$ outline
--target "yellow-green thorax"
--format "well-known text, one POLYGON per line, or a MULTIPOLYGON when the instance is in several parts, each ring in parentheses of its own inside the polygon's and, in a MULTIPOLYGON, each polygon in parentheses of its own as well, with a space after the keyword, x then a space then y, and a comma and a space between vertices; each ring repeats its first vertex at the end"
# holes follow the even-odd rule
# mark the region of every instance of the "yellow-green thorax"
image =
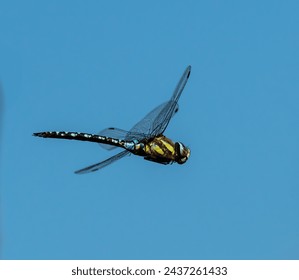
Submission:
POLYGON ((190 155, 190 150, 181 143, 179 142, 174 142, 168 138, 163 135, 161 135, 148 140, 147 140, 142 143, 138 144, 135 148, 135 154, 138 155, 143 156, 145 159, 153 161, 164 164, 175 162, 181 164, 185 163, 190 155))

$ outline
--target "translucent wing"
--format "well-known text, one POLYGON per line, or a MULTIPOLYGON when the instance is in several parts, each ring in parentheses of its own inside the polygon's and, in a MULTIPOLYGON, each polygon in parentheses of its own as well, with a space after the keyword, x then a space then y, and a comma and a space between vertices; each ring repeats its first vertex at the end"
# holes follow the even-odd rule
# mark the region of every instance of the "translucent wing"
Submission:
POLYGON ((168 125, 170 120, 174 114, 178 109, 178 101, 191 73, 191 66, 189 65, 184 72, 175 89, 171 98, 156 117, 153 121, 152 126, 152 134, 153 136, 161 134, 164 132, 168 125))
POLYGON ((153 125, 153 120, 157 119, 156 118, 161 112, 168 103, 169 102, 164 102, 148 113, 143 119, 133 126, 129 133, 130 138, 131 137, 135 134, 141 133, 142 134, 146 137, 144 138, 148 138, 152 137, 153 125))
POLYGON ((103 168, 112 163, 130 154, 127 150, 125 150, 101 162, 87 167, 74 172, 77 174, 83 174, 93 172, 103 168))
POLYGON ((149 113, 130 130, 130 133, 143 133, 148 138, 158 135, 163 133, 168 125, 170 120, 174 114, 178 111, 178 101, 183 90, 186 84, 191 72, 191 66, 188 66, 182 76, 174 91, 174 92, 171 98, 168 102, 163 103, 154 109, 149 113))

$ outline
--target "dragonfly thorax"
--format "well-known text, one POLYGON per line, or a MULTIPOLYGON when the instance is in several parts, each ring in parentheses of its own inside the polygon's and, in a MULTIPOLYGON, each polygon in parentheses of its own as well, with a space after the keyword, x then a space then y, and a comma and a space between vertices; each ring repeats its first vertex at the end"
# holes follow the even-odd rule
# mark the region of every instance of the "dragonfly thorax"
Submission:
POLYGON ((135 146, 135 150, 133 153, 137 155, 142 156, 147 160, 148 160, 164 164, 167 164, 175 162, 182 164, 186 162, 190 154, 190 150, 183 145, 182 143, 178 142, 174 142, 168 138, 163 135, 158 136, 147 140, 135 146))

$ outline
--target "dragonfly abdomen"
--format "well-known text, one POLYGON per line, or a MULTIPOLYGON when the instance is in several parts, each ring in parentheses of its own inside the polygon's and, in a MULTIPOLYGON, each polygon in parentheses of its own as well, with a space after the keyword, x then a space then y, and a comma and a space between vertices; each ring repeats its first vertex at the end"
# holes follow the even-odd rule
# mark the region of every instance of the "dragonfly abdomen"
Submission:
POLYGON ((33 136, 41 137, 46 138, 51 138, 62 139, 75 140, 92 142, 106 144, 112 145, 117 147, 121 147, 126 149, 130 151, 134 150, 135 146, 135 142, 133 141, 127 141, 119 139, 103 136, 95 134, 85 133, 76 132, 54 131, 49 131, 47 132, 42 132, 34 133, 33 136))

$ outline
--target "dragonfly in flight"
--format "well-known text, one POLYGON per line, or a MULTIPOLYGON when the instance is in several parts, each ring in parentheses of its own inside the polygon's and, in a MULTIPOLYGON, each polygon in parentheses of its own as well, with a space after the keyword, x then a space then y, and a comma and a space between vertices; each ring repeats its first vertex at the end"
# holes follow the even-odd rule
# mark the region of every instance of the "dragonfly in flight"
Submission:
POLYGON ((190 155, 190 149, 180 142, 174 142, 163 135, 171 119, 178 110, 178 101, 191 73, 191 66, 188 66, 179 81, 169 101, 163 103, 151 111, 140 121, 136 124, 128 131, 112 127, 102 130, 99 134, 95 134, 76 132, 52 131, 33 133, 33 136, 48 138, 54 138, 74 140, 93 142, 100 143, 104 149, 111 150, 117 147, 123 148, 124 150, 105 160, 74 172, 77 174, 82 174, 96 171, 130 154, 132 154, 144 157, 144 159, 166 165, 172 163, 184 164, 188 159, 190 155))

